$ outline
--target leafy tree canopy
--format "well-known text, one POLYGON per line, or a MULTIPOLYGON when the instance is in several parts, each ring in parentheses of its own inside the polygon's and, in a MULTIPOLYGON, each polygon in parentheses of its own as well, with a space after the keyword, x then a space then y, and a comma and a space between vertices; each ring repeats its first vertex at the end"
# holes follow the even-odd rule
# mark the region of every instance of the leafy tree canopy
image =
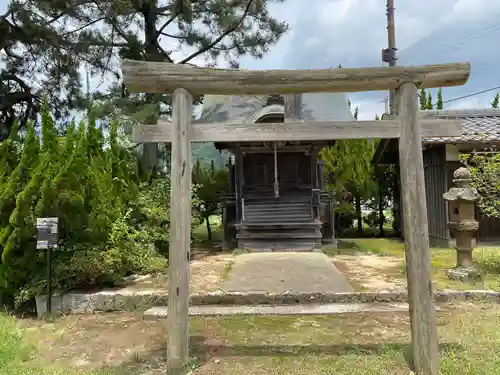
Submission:
POLYGON ((472 186, 477 189, 482 198, 477 204, 479 209, 482 214, 491 217, 500 218, 500 153, 494 149, 489 152, 480 152, 468 153, 460 155, 461 161, 471 170, 472 186))

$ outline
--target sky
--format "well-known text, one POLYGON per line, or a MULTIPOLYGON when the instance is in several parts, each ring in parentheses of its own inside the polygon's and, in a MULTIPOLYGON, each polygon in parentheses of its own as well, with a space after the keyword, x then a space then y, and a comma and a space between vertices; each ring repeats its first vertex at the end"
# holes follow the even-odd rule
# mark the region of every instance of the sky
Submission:
MULTIPOLYGON (((445 101, 500 85, 499 65, 500 61, 500 49, 491 47, 500 45, 500 0, 445 0, 433 1, 395 0, 396 45, 398 49, 398 65, 416 65, 455 62, 471 62, 472 70, 469 82, 463 87, 443 88, 443 97, 445 101)), ((273 14, 291 24, 291 31, 260 61, 243 60, 242 65, 250 69, 282 68, 289 69, 337 67, 340 63, 345 67, 383 66, 381 59, 381 50, 387 47, 386 0, 287 0, 284 4, 273 7, 273 14)), ((355 106, 359 106, 361 119, 374 119, 375 113, 383 113, 385 92, 347 94, 355 106)), ((476 108, 489 107, 496 90, 483 94, 445 104, 445 108, 476 108)))
MULTIPOLYGON (((431 1, 395 0, 396 45, 398 49, 398 65, 415 65, 466 61, 472 63, 472 73, 468 83, 464 86, 443 89, 443 96, 445 101, 495 87, 500 85, 500 76, 498 67, 500 60, 500 0, 437 0, 431 1)), ((248 69, 301 69, 337 67, 340 63, 345 67, 383 66, 381 59, 381 50, 387 47, 386 12, 385 0, 286 0, 283 4, 270 4, 271 15, 290 24, 290 31, 260 60, 245 57, 241 61, 241 67, 248 69)), ((385 92, 348 93, 354 106, 359 106, 361 119, 370 119, 384 111, 385 92)), ((476 108, 489 107, 496 90, 487 93, 446 103, 444 108, 476 108)), ((94 88, 104 89, 101 80, 93 79, 90 85, 94 88)), ((0 13, 5 9, 7 0, 0 0, 0 13)))

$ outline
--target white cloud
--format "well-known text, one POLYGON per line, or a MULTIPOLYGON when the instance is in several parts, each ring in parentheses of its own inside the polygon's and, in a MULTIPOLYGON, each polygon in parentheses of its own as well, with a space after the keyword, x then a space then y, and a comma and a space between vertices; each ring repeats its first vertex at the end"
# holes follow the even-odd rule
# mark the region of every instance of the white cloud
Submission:
POLYGON ((312 37, 308 39, 307 39, 305 43, 303 44, 307 47, 311 47, 318 46, 320 44, 320 40, 316 37, 312 37))
POLYGON ((448 22, 459 21, 480 21, 489 15, 500 11, 500 2, 496 0, 459 0, 454 2, 453 6, 451 7, 451 11, 445 18, 448 22))
MULTIPOLYGON (((496 45, 500 36, 500 26, 497 21, 500 10, 500 0, 441 0, 429 1, 397 0, 395 14, 396 28, 396 44, 399 50, 400 64, 425 64, 458 61, 471 61, 473 67, 470 81, 463 87, 444 89, 445 100, 458 97, 489 88, 500 83, 495 80, 497 67, 500 63, 500 53, 491 49, 491 45, 496 45)), ((294 24, 294 32, 282 61, 282 68, 323 68, 336 66, 340 63, 347 67, 376 66, 386 65, 381 62, 381 50, 387 47, 386 12, 386 2, 382 0, 311 0, 302 4, 302 8, 298 10, 294 24)), ((349 93, 348 95, 354 105, 360 105, 359 119, 373 119, 376 113, 381 114, 384 110, 384 98, 388 92, 349 93)), ((476 96, 473 100, 460 100, 451 102, 444 108, 489 107, 494 92, 476 96)), ((301 0, 289 0, 285 3, 296 3, 301 0)), ((260 64, 265 66, 267 55, 260 64)))
MULTIPOLYGON (((283 3, 269 3, 270 12, 277 18, 288 22, 292 29, 260 60, 245 56, 241 61, 241 66, 246 69, 311 68, 335 67, 340 63, 348 67, 371 66, 381 66, 381 50, 387 47, 386 12, 386 0, 287 0, 283 3)), ((444 90, 445 100, 500 85, 500 78, 495 82, 497 68, 500 64, 500 53, 490 46, 499 44, 500 30, 498 22, 500 11, 500 0, 435 0, 431 1, 397 0, 395 13, 396 27, 396 44, 399 49, 400 63, 422 64, 453 61, 472 61, 473 68, 470 81, 465 87, 444 90)), ((348 95, 355 105, 360 106, 360 118, 370 119, 384 111, 383 99, 387 92, 374 92, 364 94, 352 93, 348 95)), ((448 107, 488 106, 494 92, 450 103, 448 107)), ((185 56, 189 51, 175 52, 175 57, 185 56)), ((6 7, 7 0, 0 0, 0 10, 6 7)), ((92 80, 91 85, 94 89, 100 80, 92 80)), ((173 48, 170 43, 165 42, 164 48, 173 48)))

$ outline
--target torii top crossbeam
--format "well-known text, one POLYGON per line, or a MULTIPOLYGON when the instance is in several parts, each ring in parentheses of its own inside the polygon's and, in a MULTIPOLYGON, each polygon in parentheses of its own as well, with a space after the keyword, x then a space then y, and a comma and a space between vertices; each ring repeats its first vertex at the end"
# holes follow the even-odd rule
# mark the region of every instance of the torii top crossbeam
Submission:
POLYGON ((130 60, 123 60, 122 69, 125 84, 130 92, 167 93, 177 88, 183 88, 194 94, 249 95, 284 93, 354 92, 396 89, 404 82, 414 83, 419 88, 458 86, 465 84, 470 74, 470 63, 456 63, 420 66, 402 67, 338 68, 311 70, 233 70, 213 68, 202 68, 184 65, 161 62, 150 62, 130 60))
MULTIPOLYGON (((258 71, 203 68, 167 63, 124 60, 122 67, 125 83, 128 89, 135 92, 162 93, 170 92, 177 88, 183 88, 194 94, 243 95, 286 93, 298 94, 312 92, 337 92, 397 89, 402 83, 413 83, 420 88, 462 85, 467 81, 470 73, 470 63, 460 63, 407 67, 382 67, 349 69, 337 68, 317 70, 274 70, 258 71)), ((320 140, 366 138, 398 138, 400 133, 400 122, 398 118, 391 121, 369 121, 329 122, 261 124, 193 124, 191 136, 191 141, 233 142, 240 141, 263 141, 320 140)), ((139 143, 158 142, 170 142, 172 138, 172 124, 160 121, 155 125, 142 125, 134 128, 134 140, 139 143)), ((423 120, 421 123, 423 136, 452 136, 461 134, 460 124, 452 121, 423 120)))

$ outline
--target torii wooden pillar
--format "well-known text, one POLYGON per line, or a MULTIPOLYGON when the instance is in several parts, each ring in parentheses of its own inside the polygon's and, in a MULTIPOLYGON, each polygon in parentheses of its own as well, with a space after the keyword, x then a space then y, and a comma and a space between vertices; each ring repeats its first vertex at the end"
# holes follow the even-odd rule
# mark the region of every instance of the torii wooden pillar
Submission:
POLYGON ((434 137, 461 136, 461 126, 456 121, 419 119, 417 89, 463 85, 470 75, 470 65, 466 63, 408 67, 393 67, 291 71, 245 71, 202 68, 164 63, 124 60, 122 67, 126 86, 130 91, 156 93, 173 92, 173 123, 160 122, 156 125, 144 125, 135 130, 135 141, 140 143, 155 142, 172 142, 172 191, 171 211, 172 221, 169 271, 170 279, 168 309, 167 375, 183 375, 187 372, 188 348, 189 276, 191 191, 191 142, 286 141, 295 141, 372 138, 399 138, 403 211, 406 243, 406 262, 411 324, 413 362, 417 375, 439 375, 439 354, 432 287, 421 137, 434 137), (231 124, 223 123, 191 125, 192 94, 249 95, 282 93, 291 94, 322 92, 345 92, 399 89, 398 116, 387 120, 361 121, 298 122, 294 119, 283 123, 231 124))

